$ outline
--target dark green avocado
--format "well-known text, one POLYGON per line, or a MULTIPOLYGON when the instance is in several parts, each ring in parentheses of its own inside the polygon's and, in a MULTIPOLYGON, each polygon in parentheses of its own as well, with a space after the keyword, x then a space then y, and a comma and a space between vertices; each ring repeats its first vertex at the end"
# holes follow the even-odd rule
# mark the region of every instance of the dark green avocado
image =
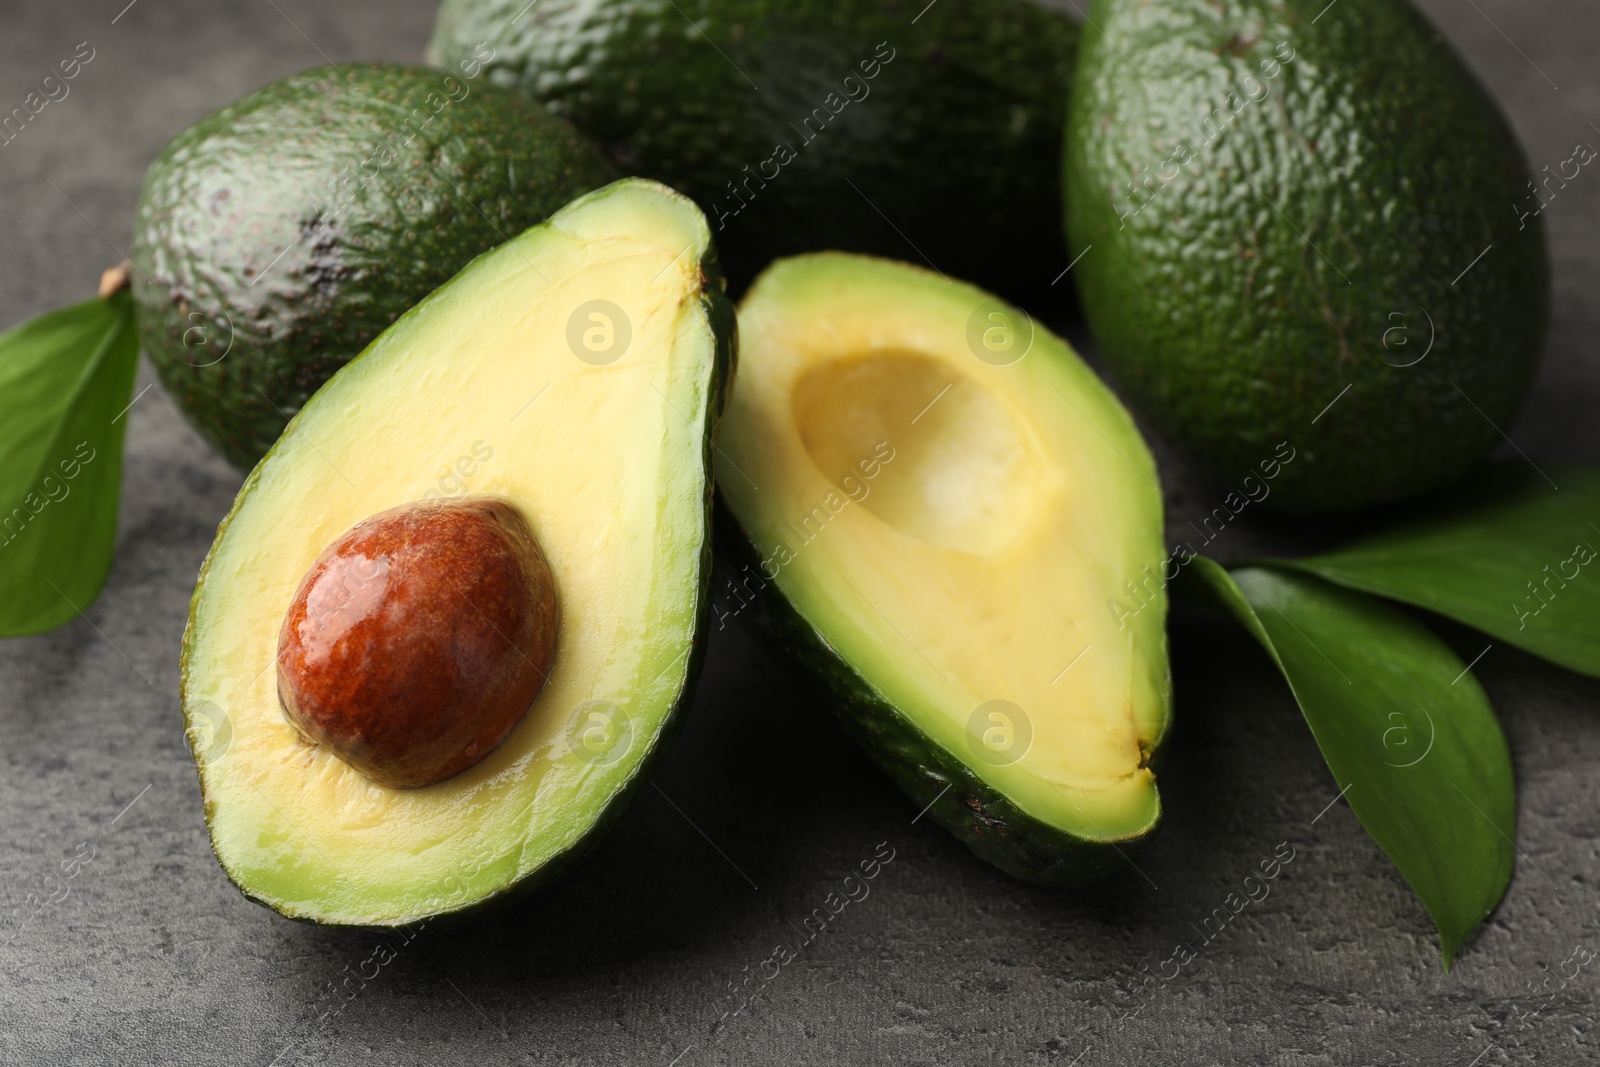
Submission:
POLYGON ((388 63, 312 69, 271 84, 204 118, 172 141, 146 174, 136 225, 133 258, 142 342, 166 387, 194 426, 235 466, 251 468, 316 389, 398 317, 481 253, 538 222, 577 195, 607 182, 614 172, 598 151, 566 124, 518 94, 492 85, 471 63, 449 71, 388 63))
POLYGON ((666 182, 697 200, 710 218, 730 279, 739 290, 773 257, 822 248, 861 251, 931 264, 941 271, 1003 285, 1044 288, 1065 266, 1057 224, 1060 129, 1078 36, 1076 23, 1025 0, 802 0, 776 4, 758 0, 551 0, 444 0, 427 56, 438 65, 485 62, 492 81, 523 88, 599 141, 620 168, 666 182))
MULTIPOLYGON (((1509 431, 1538 366, 1549 312, 1549 270, 1540 208, 1563 179, 1547 176, 1537 191, 1508 121, 1439 33, 1406 0, 1228 0, 1097 0, 1088 16, 1103 32, 1086 36, 1069 105, 1063 194, 1079 295, 1104 360, 1138 410, 1231 482, 1258 471, 1284 443, 1295 457, 1275 480, 1269 506, 1302 513, 1350 510, 1410 496, 1462 475, 1509 431)), ((1567 178, 1594 152, 1580 145, 1567 178)))

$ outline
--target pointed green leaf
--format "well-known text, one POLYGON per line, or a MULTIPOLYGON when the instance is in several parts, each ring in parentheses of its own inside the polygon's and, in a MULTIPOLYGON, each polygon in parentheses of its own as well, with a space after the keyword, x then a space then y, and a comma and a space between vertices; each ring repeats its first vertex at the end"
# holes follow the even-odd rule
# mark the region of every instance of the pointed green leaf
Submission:
POLYGON ((0 637, 42 632, 70 620, 96 597, 109 569, 115 540, 124 426, 138 354, 131 295, 125 290, 107 299, 96 298, 46 314, 0 334, 0 637))
POLYGON ((1285 676, 1345 800, 1425 904, 1438 928, 1446 968, 1467 935, 1490 914, 1503 895, 1512 873, 1516 819, 1513 771, 1503 735, 1481 687, 1446 645, 1403 612, 1374 598, 1298 574, 1253 567, 1230 571, 1201 556, 1188 567, 1187 587, 1230 613, 1262 644, 1285 676))
POLYGON ((1426 516, 1335 551, 1303 560, 1271 560, 1271 564, 1303 570, 1344 586, 1400 600, 1450 617, 1515 646, 1579 672, 1600 677, 1600 487, 1600 471, 1576 465, 1546 466, 1543 472, 1520 460, 1491 464, 1482 477, 1430 506, 1426 516))

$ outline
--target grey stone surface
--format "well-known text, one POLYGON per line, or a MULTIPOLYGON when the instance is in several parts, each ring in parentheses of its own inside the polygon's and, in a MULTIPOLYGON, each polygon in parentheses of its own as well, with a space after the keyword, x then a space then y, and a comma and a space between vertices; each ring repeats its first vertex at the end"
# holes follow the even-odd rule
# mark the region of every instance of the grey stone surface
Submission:
MULTIPOLYGON (((1599 686, 1496 646, 1479 666, 1516 754, 1523 854, 1505 902, 1445 975, 1425 912, 1342 803, 1316 819, 1337 792, 1289 697, 1259 654, 1223 625, 1180 618, 1174 625, 1179 724, 1164 776, 1169 825, 1135 872, 1086 893, 1052 894, 1006 880, 925 821, 736 628, 718 633, 685 735, 627 818, 587 867, 515 911, 463 929, 424 929, 411 940, 292 924, 240 897, 212 859, 177 709, 177 649, 195 571, 241 479, 201 444, 157 386, 132 408, 117 563, 104 593, 84 617, 49 635, 0 643, 0 916, 17 907, 82 843, 95 859, 0 952, 0 1061, 9 1064, 755 1064, 1470 1064, 1595 1062, 1596 968, 1534 991, 1579 944, 1600 951, 1599 686), (858 861, 886 841, 896 852, 865 900, 852 905, 744 1008, 733 990, 858 861), (1165 988, 1142 992, 1142 979, 1281 841, 1296 851, 1264 902, 1248 907, 1165 988), (381 970, 366 962, 383 939, 398 952, 381 970)), ((142 169, 167 139, 200 115, 275 77, 330 59, 417 57, 431 25, 428 1, 75 0, 0 8, 0 110, 7 110, 84 39, 96 54, 70 91, 0 153, 5 258, 0 259, 0 321, 8 324, 85 295, 127 242, 142 169)), ((1428 0, 1424 5, 1511 113, 1536 168, 1566 158, 1577 140, 1600 140, 1600 22, 1580 0, 1428 0)), ((1527 453, 1600 461, 1594 338, 1600 180, 1586 170, 1548 209, 1557 284, 1553 337, 1533 404, 1510 434, 1527 453)), ((1213 492, 1162 451, 1176 521, 1210 507, 1213 492)), ((1264 539, 1315 540, 1325 528, 1264 526, 1247 516, 1215 548, 1226 555, 1264 539)), ((1470 658, 1483 639, 1453 630, 1449 638, 1470 658)))

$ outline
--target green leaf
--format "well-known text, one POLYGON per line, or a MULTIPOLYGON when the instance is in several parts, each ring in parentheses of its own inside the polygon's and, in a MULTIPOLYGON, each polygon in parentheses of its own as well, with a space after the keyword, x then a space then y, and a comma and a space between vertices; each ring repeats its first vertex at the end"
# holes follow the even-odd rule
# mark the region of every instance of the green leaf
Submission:
POLYGON ((1426 516, 1338 550, 1303 560, 1272 560, 1271 565, 1297 568, 1344 586, 1400 600, 1458 620, 1503 641, 1581 673, 1600 677, 1600 471, 1573 465, 1547 467, 1550 478, 1520 460, 1491 464, 1483 477, 1431 506, 1426 516))
POLYGON ((115 539, 125 417, 138 357, 132 297, 125 289, 107 299, 95 298, 47 314, 0 334, 0 637, 37 633, 68 622, 98 594, 110 566, 115 539))
POLYGON ((1385 602, 1298 574, 1253 567, 1229 570, 1200 556, 1187 568, 1186 587, 1234 616, 1265 648, 1286 678, 1345 800, 1426 906, 1438 928, 1446 969, 1466 936, 1491 913, 1503 895, 1512 873, 1516 816, 1513 772, 1506 743, 1484 692, 1454 653, 1426 628, 1385 602))

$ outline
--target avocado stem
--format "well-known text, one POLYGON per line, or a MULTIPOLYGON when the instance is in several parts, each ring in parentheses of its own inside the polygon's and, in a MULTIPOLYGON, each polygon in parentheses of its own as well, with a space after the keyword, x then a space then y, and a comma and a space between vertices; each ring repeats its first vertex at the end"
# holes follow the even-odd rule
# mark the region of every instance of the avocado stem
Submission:
POLYGON ((129 287, 131 282, 131 261, 124 259, 121 263, 104 271, 101 276, 98 288, 98 296, 102 299, 109 299, 117 293, 129 287))

